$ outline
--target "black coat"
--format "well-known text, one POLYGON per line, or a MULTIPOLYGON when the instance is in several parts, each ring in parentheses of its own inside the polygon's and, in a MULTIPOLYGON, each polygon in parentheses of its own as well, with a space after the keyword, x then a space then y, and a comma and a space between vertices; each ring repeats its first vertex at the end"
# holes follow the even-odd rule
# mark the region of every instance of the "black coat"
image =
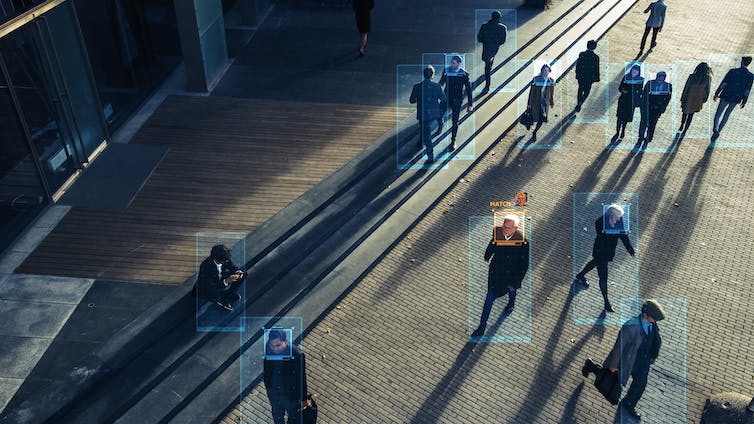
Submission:
POLYGON ((286 397, 290 402, 306 400, 308 392, 306 377, 306 372, 305 355, 295 344, 292 348, 293 357, 282 361, 270 360, 265 359, 263 362, 263 380, 269 397, 286 397), (280 373, 282 380, 282 388, 273 388, 273 373, 280 373))
POLYGON ((629 254, 634 255, 635 253, 627 234, 613 234, 605 233, 604 228, 604 215, 595 220, 595 230, 597 235, 594 242, 592 255, 595 260, 600 261, 612 261, 615 255, 618 240, 621 240, 629 254))
POLYGON ((465 70, 459 69, 458 75, 453 75, 449 76, 446 68, 443 73, 439 83, 444 88, 448 104, 452 107, 458 108, 462 105, 465 90, 468 103, 468 106, 472 106, 473 101, 471 85, 469 75, 465 70))
POLYGON ((447 98, 441 86, 430 79, 425 79, 421 82, 414 85, 409 101, 413 104, 417 104, 417 119, 421 122, 433 121, 441 118, 447 107, 447 98))
POLYGON ((224 263, 222 267, 222 276, 219 278, 216 266, 212 258, 208 257, 200 265, 196 283, 196 288, 198 297, 204 299, 213 299, 227 287, 221 281, 227 278, 240 269, 231 261, 224 263))
POLYGON ((619 87, 620 95, 618 102, 618 107, 616 113, 617 119, 627 122, 632 122, 635 110, 641 103, 642 91, 642 85, 643 79, 641 79, 639 83, 627 83, 624 77, 619 87))
POLYGON ((592 83, 600 81, 600 60, 598 55, 591 50, 587 50, 580 53, 576 65, 575 71, 577 80, 582 83, 592 83))
MULTIPOLYGON (((485 261, 490 261, 488 276, 488 291, 493 292, 496 298, 505 295, 508 291, 509 286, 515 289, 521 288, 522 282, 525 276, 529 266, 529 258, 530 246, 528 241, 524 241, 520 246, 501 246, 495 245, 492 240, 486 249, 484 257, 485 261)), ((518 230, 512 239, 523 239, 523 235, 518 230)))
POLYGON ((652 94, 651 91, 657 85, 657 81, 651 80, 646 82, 642 92, 641 103, 641 114, 648 113, 654 115, 660 115, 664 113, 671 99, 672 93, 672 84, 667 83, 667 91, 663 94, 652 94))
POLYGON ((506 26, 499 21, 491 20, 481 26, 476 39, 483 44, 482 60, 484 61, 488 60, 496 55, 501 44, 505 43, 507 30, 506 26))

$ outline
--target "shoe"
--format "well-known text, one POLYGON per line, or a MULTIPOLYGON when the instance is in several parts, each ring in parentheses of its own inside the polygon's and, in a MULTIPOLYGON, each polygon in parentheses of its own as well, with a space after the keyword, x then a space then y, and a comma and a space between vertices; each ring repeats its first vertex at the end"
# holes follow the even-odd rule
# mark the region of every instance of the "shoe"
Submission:
POLYGON ((485 327, 481 326, 479 326, 473 333, 472 331, 471 337, 479 337, 483 336, 485 329, 485 327))
POLYGON ((581 370, 582 374, 584 377, 588 377, 589 373, 593 371, 596 367, 596 364, 590 359, 592 358, 587 358, 584 365, 581 370))
POLYGON ((535 132, 534 134, 533 132, 531 140, 533 141, 537 141, 537 137, 535 132))
POLYGON ((514 305, 508 304, 504 309, 502 313, 505 315, 507 315, 511 314, 514 308, 514 305))
POLYGON ((435 159, 433 158, 428 158, 426 162, 427 164, 431 164, 435 162, 435 159))
POLYGON ((650 47, 650 49, 652 49, 657 46, 657 43, 652 43, 650 47))
POLYGON ((640 421, 641 419, 641 415, 636 411, 634 407, 627 404, 622 401, 621 400, 620 405, 622 410, 626 412, 629 416, 635 420, 640 421))
POLYGON ((490 90, 490 88, 489 87, 485 87, 482 91, 481 93, 482 95, 487 94, 490 90))
POLYGON ((623 132, 620 133, 619 140, 623 140, 625 137, 625 132, 621 131, 623 132))
POLYGON ((217 300, 215 303, 220 307, 228 311, 233 311, 233 306, 228 303, 227 303, 222 300, 217 300))
POLYGON ((575 285, 577 283, 582 285, 586 288, 588 289, 590 285, 589 284, 585 277, 579 277, 577 275, 575 279, 574 280, 575 285))
POLYGON ((449 149, 450 152, 454 151, 456 148, 455 140, 452 140, 452 141, 448 149, 449 149))
POLYGON ((440 135, 442 132, 442 128, 438 128, 438 130, 434 133, 434 137, 435 135, 436 137, 440 135))
POLYGON ((719 137, 720 134, 719 131, 714 131, 713 129, 713 133, 711 139, 712 142, 716 141, 719 137))
POLYGON ((614 311, 609 301, 605 301, 604 308, 605 311, 608 312, 613 313, 614 311))
POLYGON ((575 112, 580 112, 581 110, 581 105, 576 105, 575 110, 574 108, 575 112))
POLYGON ((228 294, 225 298, 228 302, 236 302, 241 300, 241 295, 240 295, 237 293, 230 293, 232 294, 228 294))

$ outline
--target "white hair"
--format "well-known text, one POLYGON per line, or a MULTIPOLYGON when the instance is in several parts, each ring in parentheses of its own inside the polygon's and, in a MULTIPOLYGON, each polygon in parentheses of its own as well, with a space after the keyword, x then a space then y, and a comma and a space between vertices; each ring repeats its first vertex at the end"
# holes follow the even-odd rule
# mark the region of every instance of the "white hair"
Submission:
POLYGON ((617 204, 613 204, 608 207, 606 213, 617 219, 619 219, 623 217, 624 216, 624 212, 623 207, 617 204))
POLYGON ((508 214, 503 217, 503 222, 508 221, 512 221, 517 228, 519 227, 520 223, 520 219, 518 215, 512 214, 508 214))

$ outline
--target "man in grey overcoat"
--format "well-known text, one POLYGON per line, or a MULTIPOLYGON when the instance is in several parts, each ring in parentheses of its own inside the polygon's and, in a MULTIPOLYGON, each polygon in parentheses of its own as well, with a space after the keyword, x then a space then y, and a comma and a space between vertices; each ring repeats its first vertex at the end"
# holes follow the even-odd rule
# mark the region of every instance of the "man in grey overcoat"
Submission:
POLYGON ((626 394, 621 401, 619 408, 634 419, 640 420, 640 415, 635 408, 645 389, 650 368, 658 356, 662 341, 657 322, 665 318, 665 313, 661 305, 656 300, 647 300, 642 304, 641 314, 625 322, 621 328, 613 348, 601 366, 588 359, 582 369, 582 374, 586 377, 590 373, 597 373, 599 369, 603 367, 608 369, 612 372, 618 372, 622 387, 627 384, 629 375, 632 377, 632 382, 626 394))
POLYGON ((651 3, 644 11, 644 13, 651 13, 646 23, 645 30, 642 37, 639 55, 643 53, 647 37, 651 29, 652 32, 652 38, 650 46, 651 51, 656 45, 657 34, 661 31, 663 26, 667 7, 663 0, 658 0, 651 3))

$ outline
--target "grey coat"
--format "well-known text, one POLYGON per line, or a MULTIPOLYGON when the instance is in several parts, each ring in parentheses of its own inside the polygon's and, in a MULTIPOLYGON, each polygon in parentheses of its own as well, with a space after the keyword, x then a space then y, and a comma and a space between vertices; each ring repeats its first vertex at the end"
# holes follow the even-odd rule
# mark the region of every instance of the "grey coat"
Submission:
POLYGON ((662 28, 664 24, 665 15, 667 7, 661 0, 659 0, 650 4, 647 9, 645 9, 644 13, 651 13, 645 25, 654 28, 662 28))
MULTIPOLYGON (((631 373, 640 346, 644 337, 639 315, 627 321, 621 328, 613 348, 603 363, 603 367, 608 368, 618 368, 621 380, 621 384, 625 386, 631 373)), ((653 362, 658 357, 661 341, 659 328, 655 322, 653 325, 654 329, 652 333, 657 338, 654 351, 650 352, 650 356, 653 362)))

